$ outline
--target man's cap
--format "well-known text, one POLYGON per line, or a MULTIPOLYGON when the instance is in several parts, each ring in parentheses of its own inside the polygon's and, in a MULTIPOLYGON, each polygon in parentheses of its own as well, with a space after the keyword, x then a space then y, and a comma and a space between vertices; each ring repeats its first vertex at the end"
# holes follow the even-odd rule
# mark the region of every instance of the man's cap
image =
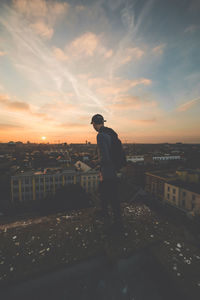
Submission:
POLYGON ((91 120, 91 124, 95 123, 96 124, 102 124, 107 121, 105 120, 104 120, 103 116, 99 114, 95 114, 92 118, 91 120))

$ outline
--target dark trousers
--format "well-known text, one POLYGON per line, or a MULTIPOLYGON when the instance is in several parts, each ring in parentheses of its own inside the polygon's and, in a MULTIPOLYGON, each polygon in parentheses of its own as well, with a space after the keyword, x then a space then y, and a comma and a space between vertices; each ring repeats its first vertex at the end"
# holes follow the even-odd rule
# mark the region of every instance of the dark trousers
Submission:
POLYGON ((100 200, 102 208, 103 213, 106 215, 108 214, 108 208, 109 204, 111 206, 115 222, 121 221, 121 210, 120 201, 118 195, 118 178, 113 178, 115 179, 106 179, 100 182, 99 187, 100 200))

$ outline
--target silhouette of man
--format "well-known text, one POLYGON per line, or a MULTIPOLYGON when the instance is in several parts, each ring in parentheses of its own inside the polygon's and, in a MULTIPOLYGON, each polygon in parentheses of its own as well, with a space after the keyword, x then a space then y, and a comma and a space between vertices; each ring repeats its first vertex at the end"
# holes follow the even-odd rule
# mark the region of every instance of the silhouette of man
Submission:
POLYGON ((114 219, 114 223, 117 227, 122 228, 122 223, 121 210, 120 203, 118 195, 118 179, 116 170, 114 164, 112 160, 111 145, 111 134, 118 136, 113 129, 104 126, 104 122, 106 122, 101 114, 97 114, 92 117, 91 123, 96 131, 98 132, 97 137, 98 162, 100 166, 100 181, 99 188, 101 207, 100 215, 106 219, 109 217, 108 208, 109 204, 112 209, 114 219))

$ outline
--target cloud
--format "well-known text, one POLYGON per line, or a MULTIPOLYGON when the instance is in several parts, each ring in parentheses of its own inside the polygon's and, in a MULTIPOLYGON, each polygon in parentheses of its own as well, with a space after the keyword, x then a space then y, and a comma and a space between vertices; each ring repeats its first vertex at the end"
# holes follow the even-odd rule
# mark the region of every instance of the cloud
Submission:
POLYGON ((109 105, 108 106, 109 109, 119 110, 136 109, 140 108, 141 106, 141 100, 137 97, 128 95, 124 95, 124 96, 117 98, 113 104, 109 105))
POLYGON ((179 106, 176 110, 179 112, 187 111, 189 109, 193 106, 197 104, 199 101, 200 103, 200 98, 196 98, 183 104, 179 106))
POLYGON ((50 121, 54 120, 54 119, 50 117, 45 113, 30 112, 31 115, 42 119, 46 121, 50 121))
POLYGON ((11 101, 9 96, 5 94, 0 94, 0 104, 4 105, 4 106, 10 110, 17 111, 29 111, 30 109, 29 103, 28 105, 27 103, 20 101, 11 101))
POLYGON ((166 46, 166 44, 161 44, 157 46, 152 49, 152 50, 155 54, 159 54, 159 55, 163 54, 164 49, 166 46))
POLYGON ((29 104, 25 102, 21 101, 12 101, 8 95, 4 94, 0 94, 0 104, 1 104, 7 109, 10 111, 15 111, 13 112, 19 111, 28 113, 33 116, 36 117, 41 118, 44 120, 49 120, 47 121, 53 120, 47 114, 43 113, 34 112, 31 108, 29 104))
POLYGON ((89 58, 95 56, 93 55, 98 55, 103 57, 107 59, 113 56, 113 49, 107 49, 103 44, 100 36, 98 36, 92 32, 88 32, 73 40, 70 44, 65 47, 65 55, 68 57, 75 59, 81 59, 84 57, 89 58))
POLYGON ((42 17, 46 16, 47 12, 47 5, 46 1, 42 0, 36 0, 32 1, 28 0, 13 0, 13 4, 15 9, 17 9, 20 13, 24 14, 29 17, 32 16, 38 17, 42 17))
POLYGON ((118 64, 121 65, 123 65, 133 60, 137 60, 141 58, 144 54, 144 51, 137 47, 135 48, 131 48, 125 49, 123 55, 121 56, 121 60, 119 60, 118 64))
POLYGON ((22 14, 24 14, 27 18, 31 19, 32 18, 45 18, 45 16, 49 22, 51 18, 54 21, 57 16, 61 15, 67 11, 69 7, 69 4, 67 3, 58 2, 49 0, 36 0, 32 1, 28 0, 13 0, 13 5, 16 10, 22 14))
POLYGON ((106 53, 105 51, 104 57, 106 58, 110 58, 113 54, 113 50, 112 49, 108 50, 106 53))
POLYGON ((187 27, 184 31, 186 33, 192 33, 196 31, 200 28, 200 26, 195 25, 191 25, 187 27))
POLYGON ((20 14, 24 16, 29 23, 31 29, 33 29, 36 34, 45 39, 50 39, 52 36, 54 32, 53 27, 55 23, 57 18, 67 12, 70 4, 46 0, 36 0, 32 1, 28 0, 13 0, 13 6, 16 12, 17 10, 19 14, 20 14))
POLYGON ((115 98, 115 99, 112 104, 109 104, 108 107, 109 109, 118 111, 127 110, 132 110, 132 109, 136 110, 140 110, 144 108, 145 107, 156 107, 157 105, 158 104, 154 101, 142 101, 140 97, 129 95, 122 95, 122 96, 115 98))
POLYGON ((62 49, 58 48, 55 47, 53 50, 53 52, 55 56, 58 60, 64 61, 68 61, 69 59, 69 58, 64 52, 62 49))
POLYGON ((93 56, 96 49, 99 43, 99 41, 98 37, 94 34, 90 32, 88 32, 74 40, 70 45, 68 49, 73 55, 77 56, 81 55, 80 56, 84 55, 87 56, 93 56))
POLYGON ((24 128, 24 127, 20 125, 12 124, 0 123, 0 130, 8 130, 19 129, 24 128))
POLYGON ((48 39, 50 39, 52 36, 54 31, 53 28, 44 23, 45 22, 40 21, 30 25, 30 26, 35 32, 37 34, 43 38, 48 39))
POLYGON ((58 127, 65 129, 83 129, 88 128, 89 125, 88 124, 84 124, 69 122, 65 122, 67 123, 62 123, 57 126, 58 127))
MULTIPOLYGON (((73 91, 77 98, 74 100, 79 102, 84 101, 85 105, 87 108, 95 105, 105 111, 102 102, 96 97, 98 96, 84 84, 82 82, 74 70, 70 70, 68 64, 59 63, 52 51, 40 38, 36 36, 30 28, 26 26, 26 22, 21 18, 11 9, 7 6, 6 10, 6 14, 1 17, 0 22, 4 27, 8 33, 9 38, 8 42, 11 50, 10 52, 10 56, 18 69, 23 72, 27 80, 31 83, 36 84, 36 88, 45 89, 49 90, 54 88, 57 92, 63 94, 67 91, 73 91)), ((92 54, 95 47, 92 43, 99 38, 89 35, 92 39, 89 39, 90 51, 87 47, 86 36, 85 37, 85 47, 82 51, 88 55, 92 54)), ((73 48, 71 53, 63 53, 70 58, 70 62, 76 62, 77 53, 73 48)), ((72 43, 79 53, 78 42, 72 43)), ((85 61, 85 55, 81 55, 78 59, 82 58, 83 64, 85 61)), ((57 55, 61 56, 62 52, 57 50, 57 55)), ((82 74, 82 69, 78 71, 82 74)), ((75 66, 77 71, 77 63, 75 66)))
POLYGON ((157 123, 155 122, 157 121, 155 117, 154 118, 148 119, 144 119, 132 120, 132 124, 133 123, 137 125, 145 125, 149 126, 151 124, 157 123))
POLYGON ((141 78, 133 80, 124 80, 120 78, 115 79, 108 81, 110 80, 106 80, 99 78, 96 78, 88 80, 89 85, 92 86, 96 86, 97 88, 97 92, 105 96, 115 95, 126 92, 132 88, 138 85, 149 85, 153 82, 149 79, 145 78, 141 78))
POLYGON ((5 56, 6 54, 6 52, 2 51, 0 51, 0 56, 5 56))

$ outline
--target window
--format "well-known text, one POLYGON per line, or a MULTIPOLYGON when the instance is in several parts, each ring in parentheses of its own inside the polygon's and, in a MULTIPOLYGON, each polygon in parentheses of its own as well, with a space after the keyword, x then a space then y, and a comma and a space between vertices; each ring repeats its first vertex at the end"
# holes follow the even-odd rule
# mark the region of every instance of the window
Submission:
POLYGON ((176 192, 176 189, 173 189, 173 194, 177 193, 176 192))
POLYGON ((184 198, 186 196, 186 192, 184 192, 182 194, 184 198))
POLYGON ((196 197, 193 193, 192 198, 193 202, 196 198, 196 197))
POLYGON ((173 201, 175 202, 176 201, 176 197, 174 195, 173 197, 173 201))
POLYGON ((191 205, 191 209, 194 210, 195 206, 195 202, 196 201, 192 200, 191 205))
POLYGON ((13 200, 16 201, 20 200, 19 199, 19 197, 18 196, 14 196, 13 200))
POLYGON ((170 191, 170 187, 168 185, 168 191, 170 191))
POLYGON ((170 197, 169 192, 167 195, 167 199, 171 198, 170 197))

